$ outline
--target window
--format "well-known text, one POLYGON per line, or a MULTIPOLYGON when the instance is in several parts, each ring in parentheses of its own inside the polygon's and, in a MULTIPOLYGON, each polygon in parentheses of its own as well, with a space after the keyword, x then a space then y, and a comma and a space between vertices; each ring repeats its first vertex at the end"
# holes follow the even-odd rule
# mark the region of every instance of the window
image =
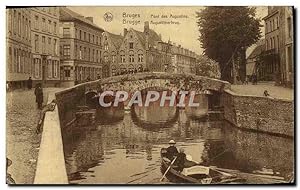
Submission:
POLYGON ((108 44, 106 42, 104 45, 104 50, 108 50, 109 48, 108 49, 108 44))
POLYGON ((18 34, 20 37, 21 33, 21 15, 22 14, 18 13, 18 34))
POLYGON ((112 55, 112 62, 115 63, 116 61, 116 55, 112 55))
POLYGON ((28 26, 27 22, 28 24, 28 19, 26 17, 25 26, 25 33, 26 41, 28 38, 28 26))
POLYGON ((99 59, 98 54, 98 50, 96 50, 96 62, 99 62, 98 57, 99 59))
POLYGON ((121 63, 124 63, 125 61, 125 55, 120 55, 121 63))
POLYGON ((51 51, 51 38, 48 38, 48 54, 49 54, 53 53, 51 51))
POLYGON ((39 23, 39 18, 36 14, 35 17, 35 27, 34 25, 35 29, 36 29, 40 28, 38 27, 39 23))
POLYGON ((82 59, 82 47, 80 45, 79 52, 79 59, 82 59))
POLYGON ((35 52, 38 53, 39 52, 38 43, 39 45, 38 40, 39 36, 37 35, 35 35, 35 44, 34 42, 35 46, 35 52))
POLYGON ((53 68, 53 75, 55 79, 57 76, 58 71, 57 73, 58 70, 58 61, 54 61, 53 68))
POLYGON ((53 47, 53 51, 54 55, 57 55, 57 39, 54 39, 53 47))
POLYGON ((90 34, 88 34, 88 42, 90 42, 90 34))
POLYGON ((94 34, 92 37, 92 43, 95 43, 94 38, 94 34))
POLYGON ((98 44, 98 36, 96 36, 96 44, 98 44))
POLYGON ((82 37, 82 31, 80 29, 79 34, 79 38, 81 41, 82 37))
POLYGON ((133 43, 131 43, 133 42, 129 43, 129 49, 133 49, 133 43))
POLYGON ((34 58, 34 74, 35 78, 39 78, 40 74, 40 66, 41 68, 40 63, 40 59, 36 58, 35 60, 34 58))
POLYGON ((83 40, 86 41, 86 32, 84 32, 84 36, 83 40))
POLYGON ((288 47, 287 48, 287 55, 288 53, 287 57, 288 61, 287 59, 288 65, 288 69, 286 69, 290 72, 292 72, 293 68, 293 54, 292 47, 290 46, 288 47))
POLYGON ((83 59, 85 60, 87 58, 86 53, 86 47, 84 47, 83 54, 83 59))
POLYGON ((70 70, 68 69, 69 70, 65 70, 65 77, 70 77, 70 70))
POLYGON ((288 32, 288 37, 292 37, 292 22, 291 17, 289 17, 287 18, 288 32))
POLYGON ((70 37, 70 28, 63 28, 63 37, 70 37))
POLYGON ((7 10, 8 14, 8 21, 10 21, 6 24, 8 24, 8 28, 10 34, 12 30, 12 23, 13 21, 11 9, 10 11, 9 9, 7 10))
POLYGON ((17 71, 18 73, 21 72, 21 53, 22 53, 20 49, 19 49, 17 53, 17 71))
POLYGON ((53 24, 53 31, 55 35, 57 31, 57 23, 55 21, 53 24))
POLYGON ((13 63, 12 62, 12 50, 10 46, 9 48, 9 72, 12 72, 12 67, 13 63))
POLYGON ((270 41, 271 45, 270 43, 270 49, 273 49, 273 40, 271 36, 270 41))
POLYGON ((53 74, 52 69, 52 61, 50 60, 48 60, 48 78, 52 78, 53 77, 52 74, 53 74))
POLYGON ((42 36, 42 53, 45 53, 45 47, 46 45, 45 42, 46 44, 45 40, 45 36, 42 36))
POLYGON ((143 54, 138 54, 138 62, 143 62, 143 54))
POLYGON ((93 48, 92 53, 92 60, 94 63, 95 57, 95 50, 93 48))
POLYGON ((129 62, 134 62, 134 55, 135 54, 131 53, 129 55, 129 62))
MULTIPOLYGON (((49 33, 53 32, 51 31, 52 27, 52 21, 50 20, 48 20, 48 27, 47 28, 49 29, 47 29, 49 33)), ((50 9, 49 8, 49 10, 50 10, 50 9)))
POLYGON ((46 22, 45 18, 42 18, 42 31, 45 31, 46 27, 46 22))
POLYGON ((104 56, 104 62, 107 63, 108 61, 108 56, 106 56, 108 55, 104 56))
POLYGON ((70 45, 64 45, 63 48, 63 55, 65 59, 71 58, 70 57, 70 45))

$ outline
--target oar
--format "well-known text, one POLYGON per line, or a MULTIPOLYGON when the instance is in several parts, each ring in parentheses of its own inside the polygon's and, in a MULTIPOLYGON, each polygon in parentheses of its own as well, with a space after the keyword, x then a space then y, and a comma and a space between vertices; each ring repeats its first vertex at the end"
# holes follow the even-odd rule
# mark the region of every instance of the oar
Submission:
POLYGON ((170 169, 171 167, 174 163, 177 158, 177 156, 176 156, 171 163, 164 174, 160 180, 160 182, 163 180, 167 173, 170 169))

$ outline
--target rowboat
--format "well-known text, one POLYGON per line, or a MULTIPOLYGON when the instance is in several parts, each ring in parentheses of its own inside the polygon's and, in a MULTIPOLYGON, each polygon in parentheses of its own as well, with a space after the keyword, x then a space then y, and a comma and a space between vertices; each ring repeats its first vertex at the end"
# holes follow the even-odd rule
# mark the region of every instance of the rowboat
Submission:
MULTIPOLYGON (((176 165, 172 165, 166 175, 169 181, 177 183, 186 183, 207 184, 217 184, 232 183, 236 182, 241 181, 241 179, 236 177, 236 175, 234 175, 208 167, 198 165, 194 164, 196 165, 189 168, 185 168, 182 172, 180 172, 176 170, 177 166, 176 165)), ((161 152, 161 173, 165 173, 171 162, 166 156, 166 149, 162 147, 161 152)))

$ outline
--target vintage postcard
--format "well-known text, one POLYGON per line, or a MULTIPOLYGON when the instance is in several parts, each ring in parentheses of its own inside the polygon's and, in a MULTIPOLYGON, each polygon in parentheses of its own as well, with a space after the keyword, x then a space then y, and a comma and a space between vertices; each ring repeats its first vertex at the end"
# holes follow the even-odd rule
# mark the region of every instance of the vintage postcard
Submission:
POLYGON ((214 6, 86 6, 12 7, 7 6, 6 14, 6 184, 122 184, 126 185, 145 184, 196 184, 283 184, 290 185, 295 183, 294 92, 295 83, 294 40, 294 7, 290 6, 214 6))

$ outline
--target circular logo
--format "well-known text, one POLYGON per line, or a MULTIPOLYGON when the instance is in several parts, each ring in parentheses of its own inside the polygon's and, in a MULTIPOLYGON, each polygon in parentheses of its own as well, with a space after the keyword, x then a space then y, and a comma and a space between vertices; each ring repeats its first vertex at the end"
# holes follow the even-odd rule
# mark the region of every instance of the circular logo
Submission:
POLYGON ((111 22, 113 20, 113 16, 112 13, 108 12, 106 12, 103 17, 105 18, 103 19, 107 22, 111 22))

